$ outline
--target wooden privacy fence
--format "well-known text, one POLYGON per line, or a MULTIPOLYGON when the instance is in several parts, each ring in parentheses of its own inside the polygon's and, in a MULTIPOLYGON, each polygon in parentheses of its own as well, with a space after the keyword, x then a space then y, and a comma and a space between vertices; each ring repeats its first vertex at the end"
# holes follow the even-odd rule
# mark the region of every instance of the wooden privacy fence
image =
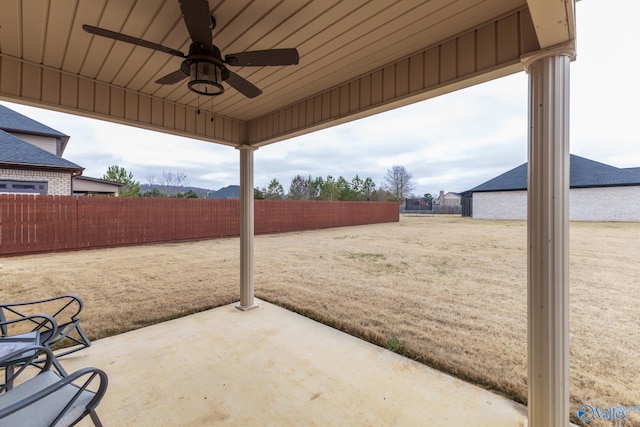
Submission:
MULTIPOLYGON (((239 236, 239 200, 143 198, 117 198, 17 195, 0 195, 0 255, 10 255, 163 242, 239 236)), ((259 200, 255 202, 255 234, 262 234, 399 221, 399 212, 397 203, 370 202, 283 201, 259 200)))

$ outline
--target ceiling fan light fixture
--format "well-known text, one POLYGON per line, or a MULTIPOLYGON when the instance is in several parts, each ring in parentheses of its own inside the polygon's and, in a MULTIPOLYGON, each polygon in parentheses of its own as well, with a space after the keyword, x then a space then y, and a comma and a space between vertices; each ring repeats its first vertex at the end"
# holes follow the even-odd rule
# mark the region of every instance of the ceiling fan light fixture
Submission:
POLYGON ((222 80, 222 68, 215 63, 204 60, 195 60, 191 62, 189 71, 190 81, 187 83, 190 90, 198 94, 206 96, 215 96, 220 95, 224 92, 224 88, 221 84, 222 80))

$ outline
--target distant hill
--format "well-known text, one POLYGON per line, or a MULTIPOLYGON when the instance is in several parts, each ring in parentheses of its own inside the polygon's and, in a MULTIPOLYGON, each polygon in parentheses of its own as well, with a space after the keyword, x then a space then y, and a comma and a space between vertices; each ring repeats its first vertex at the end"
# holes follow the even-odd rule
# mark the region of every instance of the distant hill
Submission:
POLYGON ((197 194, 199 198, 226 199, 240 199, 240 185, 229 185, 218 190, 214 190, 196 187, 187 186, 173 187, 174 186, 159 185, 141 184, 141 193, 155 189, 157 189, 161 192, 167 194, 178 192, 185 192, 189 190, 193 190, 197 194))
POLYGON ((185 192, 189 190, 193 190, 197 194, 199 198, 206 198, 209 192, 209 196, 217 191, 198 187, 186 186, 175 187, 171 186, 159 185, 140 184, 142 194, 155 188, 162 192, 166 194, 173 193, 176 189, 178 193, 179 192, 185 192))
POLYGON ((229 185, 209 194, 208 198, 221 199, 240 199, 240 185, 229 185))

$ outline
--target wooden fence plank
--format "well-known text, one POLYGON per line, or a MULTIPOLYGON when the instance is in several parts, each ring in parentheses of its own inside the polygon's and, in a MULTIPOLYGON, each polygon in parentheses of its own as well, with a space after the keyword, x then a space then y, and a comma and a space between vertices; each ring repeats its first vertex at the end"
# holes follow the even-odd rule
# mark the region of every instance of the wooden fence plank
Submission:
MULTIPOLYGON (((58 196, 0 195, 0 255, 10 255, 165 242, 239 236, 240 227, 240 209, 238 200, 150 198, 113 198, 58 196)), ((255 202, 255 234, 262 234, 286 232, 384 222, 397 222, 400 216, 397 203, 367 202, 284 201, 260 200, 255 202)))

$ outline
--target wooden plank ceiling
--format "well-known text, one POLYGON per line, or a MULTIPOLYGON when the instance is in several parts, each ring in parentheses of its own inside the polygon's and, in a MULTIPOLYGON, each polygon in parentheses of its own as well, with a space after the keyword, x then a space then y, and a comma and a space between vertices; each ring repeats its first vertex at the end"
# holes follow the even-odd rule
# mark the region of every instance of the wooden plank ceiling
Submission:
POLYGON ((209 0, 210 9, 217 22, 212 41, 224 54, 274 48, 296 48, 301 56, 299 65, 276 67, 228 67, 264 92, 251 100, 225 84, 225 94, 212 98, 197 95, 187 89, 187 79, 175 85, 158 85, 155 80, 179 68, 183 59, 160 52, 89 34, 81 30, 84 23, 152 41, 187 53, 191 42, 176 0, 4 0, 0 17, 0 98, 236 146, 244 144, 262 145, 411 102, 520 70, 520 56, 573 38, 573 3, 558 2, 562 7, 544 0, 532 0, 538 21, 534 22, 526 0, 397 0, 209 0), (535 35, 542 30, 547 38, 535 35))

